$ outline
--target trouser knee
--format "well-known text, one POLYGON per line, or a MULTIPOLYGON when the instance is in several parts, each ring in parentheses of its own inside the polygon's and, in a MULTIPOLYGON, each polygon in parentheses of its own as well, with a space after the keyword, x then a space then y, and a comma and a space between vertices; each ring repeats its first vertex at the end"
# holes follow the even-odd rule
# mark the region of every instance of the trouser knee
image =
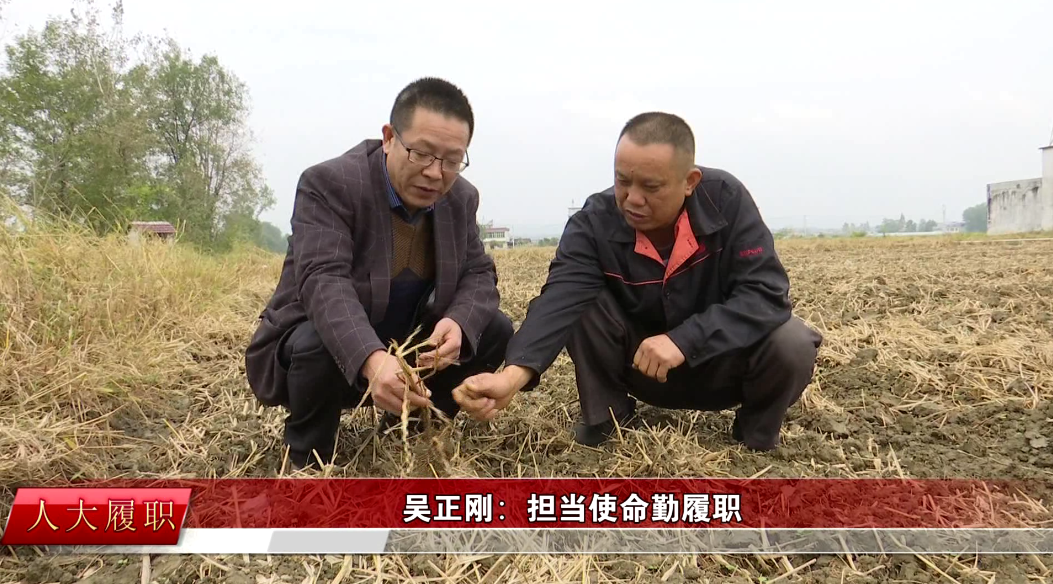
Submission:
POLYGON ((780 431, 787 411, 799 398, 812 379, 818 350, 822 342, 822 336, 797 318, 791 318, 762 341, 749 359, 749 370, 746 381, 743 385, 743 403, 736 420, 736 431, 750 447, 767 450, 778 445, 780 431))
MULTIPOLYGON (((792 318, 772 332, 758 347, 750 359, 750 376, 755 379, 760 378, 768 378, 771 382, 762 384, 773 389, 780 389, 784 392, 800 394, 809 383, 813 375, 819 347, 822 343, 822 336, 799 318, 792 318)), ((776 400, 777 396, 766 396, 776 400)), ((743 396, 758 398, 763 396, 743 396)))
POLYGON ((473 361, 477 362, 479 367, 494 372, 502 363, 509 343, 514 333, 514 327, 509 317, 502 312, 498 310, 484 330, 478 343, 473 361))
POLYGON ((566 348, 569 355, 574 362, 602 362, 601 366, 605 368, 617 363, 626 366, 630 365, 627 357, 628 346, 631 342, 631 330, 628 324, 627 316, 610 291, 604 289, 582 314, 569 336, 566 348))

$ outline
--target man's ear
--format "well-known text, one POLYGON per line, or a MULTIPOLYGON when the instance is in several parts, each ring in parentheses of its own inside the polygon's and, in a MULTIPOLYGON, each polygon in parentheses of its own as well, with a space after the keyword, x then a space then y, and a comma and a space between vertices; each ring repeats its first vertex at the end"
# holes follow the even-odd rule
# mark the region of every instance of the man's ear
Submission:
POLYGON ((394 127, 390 124, 385 124, 382 126, 383 148, 385 154, 389 154, 392 147, 395 136, 394 135, 394 127))
POLYGON ((692 167, 688 174, 686 181, 686 188, 687 192, 686 196, 690 196, 702 179, 702 171, 696 166, 692 166, 692 167))

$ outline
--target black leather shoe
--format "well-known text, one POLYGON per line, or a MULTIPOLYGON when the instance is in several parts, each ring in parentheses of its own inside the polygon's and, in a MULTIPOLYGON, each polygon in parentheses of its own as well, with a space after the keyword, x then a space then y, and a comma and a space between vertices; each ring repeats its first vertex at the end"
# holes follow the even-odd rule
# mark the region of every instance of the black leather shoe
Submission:
MULTIPOLYGON (((573 427, 574 440, 579 444, 592 447, 598 446, 610 438, 615 431, 615 421, 609 420, 593 425, 586 425, 583 420, 578 420, 573 427)), ((627 427, 634 418, 635 410, 618 417, 618 425, 621 427, 627 427)))

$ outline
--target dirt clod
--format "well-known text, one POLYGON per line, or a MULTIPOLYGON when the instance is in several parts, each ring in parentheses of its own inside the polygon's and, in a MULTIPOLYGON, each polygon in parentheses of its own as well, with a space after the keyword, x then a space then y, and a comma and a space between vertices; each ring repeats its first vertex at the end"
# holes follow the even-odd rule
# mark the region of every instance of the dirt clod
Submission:
POLYGON ((702 571, 694 566, 688 566, 683 569, 683 574, 686 579, 691 580, 697 580, 702 577, 702 571))
POLYGON ((859 366, 863 365, 877 359, 880 353, 879 353, 878 349, 873 348, 859 349, 850 365, 859 366))

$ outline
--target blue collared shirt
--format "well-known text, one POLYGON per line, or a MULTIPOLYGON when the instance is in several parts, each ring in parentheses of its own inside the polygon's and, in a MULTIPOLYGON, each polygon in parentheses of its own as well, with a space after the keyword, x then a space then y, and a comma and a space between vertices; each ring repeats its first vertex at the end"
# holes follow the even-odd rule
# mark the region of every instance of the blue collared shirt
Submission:
POLYGON ((394 189, 391 183, 387 169, 386 158, 386 154, 383 155, 384 169, 384 178, 390 206, 391 209, 399 213, 403 219, 410 223, 414 223, 423 214, 433 210, 434 204, 411 214, 409 210, 404 204, 402 199, 394 189))

